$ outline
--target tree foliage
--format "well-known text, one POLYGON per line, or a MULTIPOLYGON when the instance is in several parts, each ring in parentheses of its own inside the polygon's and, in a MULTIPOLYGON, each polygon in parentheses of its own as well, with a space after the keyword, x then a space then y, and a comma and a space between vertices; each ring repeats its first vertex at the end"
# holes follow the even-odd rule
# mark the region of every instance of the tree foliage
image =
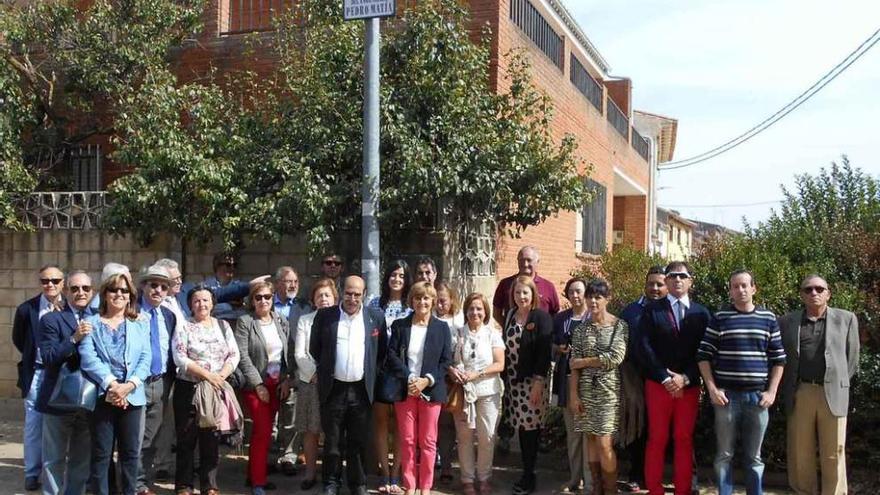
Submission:
POLYGON ((86 4, 72 0, 48 2, 0 2, 0 186, 0 226, 19 228, 12 209, 12 201, 41 184, 64 187, 52 173, 54 168, 65 161, 70 149, 97 135, 107 136, 115 132, 115 118, 121 97, 137 92, 147 74, 168 64, 168 50, 196 30, 203 4, 203 0, 99 0, 86 4))

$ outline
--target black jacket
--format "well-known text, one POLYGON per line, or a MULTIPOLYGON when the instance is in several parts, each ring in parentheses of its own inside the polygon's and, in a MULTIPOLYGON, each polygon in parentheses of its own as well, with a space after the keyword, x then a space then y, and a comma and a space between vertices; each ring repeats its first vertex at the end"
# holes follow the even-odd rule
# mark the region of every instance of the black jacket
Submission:
MULTIPOLYGON (((310 339, 309 351, 316 363, 317 367, 319 398, 321 403, 325 403, 330 395, 334 381, 334 373, 336 358, 336 345, 340 312, 339 305, 318 310, 313 323, 310 339)), ((380 310, 364 305, 361 310, 363 316, 365 332, 365 348, 364 383, 369 401, 373 402, 377 371, 379 364, 384 362, 387 348, 387 337, 384 313, 380 310)))
MULTIPOLYGON (((529 314, 524 327, 518 354, 518 360, 515 370, 515 376, 508 376, 512 383, 519 382, 531 376, 538 376, 545 377, 549 371, 551 363, 553 323, 552 317, 546 312, 540 309, 532 309, 529 314)), ((509 311, 506 318, 504 328, 505 335, 517 311, 509 311)), ((504 358, 509 361, 509 355, 504 358)))
MULTIPOLYGON (((423 393, 430 398, 430 402, 447 402, 447 393, 445 379, 452 357, 450 328, 446 323, 436 318, 432 315, 428 323, 424 346, 421 373, 420 378, 430 374, 434 380, 434 384, 424 389, 423 393)), ((413 313, 408 316, 397 320, 392 323, 392 333, 385 365, 386 370, 406 380, 410 373, 408 366, 407 357, 412 327, 413 313)))
POLYGON ((662 383, 668 376, 667 369, 677 373, 687 374, 691 386, 700 386, 700 375, 696 359, 696 354, 711 316, 707 309, 691 299, 680 329, 676 329, 675 318, 669 299, 665 297, 656 301, 651 301, 646 305, 639 322, 639 330, 637 334, 639 339, 637 358, 649 379, 662 383))
POLYGON ((23 398, 27 396, 33 379, 38 341, 37 336, 40 321, 39 317, 40 301, 41 295, 37 295, 18 306, 14 316, 12 332, 14 345, 21 355, 21 361, 17 362, 18 372, 18 379, 17 384, 23 398))

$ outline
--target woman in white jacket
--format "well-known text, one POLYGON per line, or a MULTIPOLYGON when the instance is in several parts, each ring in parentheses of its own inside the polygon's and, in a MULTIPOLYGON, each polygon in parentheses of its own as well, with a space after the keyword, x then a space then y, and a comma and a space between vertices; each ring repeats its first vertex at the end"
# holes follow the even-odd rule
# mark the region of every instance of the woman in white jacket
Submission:
MULTIPOLYGON (((297 397, 294 427, 303 434, 304 455, 306 462, 305 478, 301 485, 301 490, 310 490, 316 483, 316 463, 318 451, 318 445, 321 429, 316 369, 316 365, 309 352, 309 345, 312 326, 317 310, 300 317, 295 331, 294 356, 297 367, 297 380, 296 385, 297 397)), ((316 310, 333 306, 338 302, 338 294, 335 283, 331 278, 322 278, 313 285, 309 300, 316 310)))

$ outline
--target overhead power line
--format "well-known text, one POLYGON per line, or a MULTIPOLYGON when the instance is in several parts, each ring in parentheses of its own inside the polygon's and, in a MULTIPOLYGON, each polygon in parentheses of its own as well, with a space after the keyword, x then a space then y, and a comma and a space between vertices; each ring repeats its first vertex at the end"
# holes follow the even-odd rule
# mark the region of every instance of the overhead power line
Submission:
POLYGON ((814 96, 828 84, 835 79, 872 48, 880 39, 880 29, 877 29, 874 33, 861 43, 856 49, 851 52, 840 62, 807 89, 774 113, 742 134, 712 149, 689 158, 668 163, 660 166, 658 170, 670 170, 688 167, 708 160, 726 152, 744 143, 770 127, 793 111, 814 96))
POLYGON ((727 204, 713 204, 691 205, 661 205, 661 207, 666 208, 709 208, 732 207, 745 207, 775 204, 779 203, 783 200, 773 200, 771 201, 765 201, 749 203, 727 204))

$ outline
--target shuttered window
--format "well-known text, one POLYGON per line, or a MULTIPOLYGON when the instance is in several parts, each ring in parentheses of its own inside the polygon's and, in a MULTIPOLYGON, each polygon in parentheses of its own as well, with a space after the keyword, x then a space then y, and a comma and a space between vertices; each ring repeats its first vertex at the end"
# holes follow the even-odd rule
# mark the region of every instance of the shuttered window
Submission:
POLYGON ((583 206, 582 217, 583 221, 582 236, 582 252, 593 254, 601 254, 605 252, 606 248, 606 218, 607 192, 605 187, 591 179, 587 179, 587 186, 593 193, 593 200, 583 206))

